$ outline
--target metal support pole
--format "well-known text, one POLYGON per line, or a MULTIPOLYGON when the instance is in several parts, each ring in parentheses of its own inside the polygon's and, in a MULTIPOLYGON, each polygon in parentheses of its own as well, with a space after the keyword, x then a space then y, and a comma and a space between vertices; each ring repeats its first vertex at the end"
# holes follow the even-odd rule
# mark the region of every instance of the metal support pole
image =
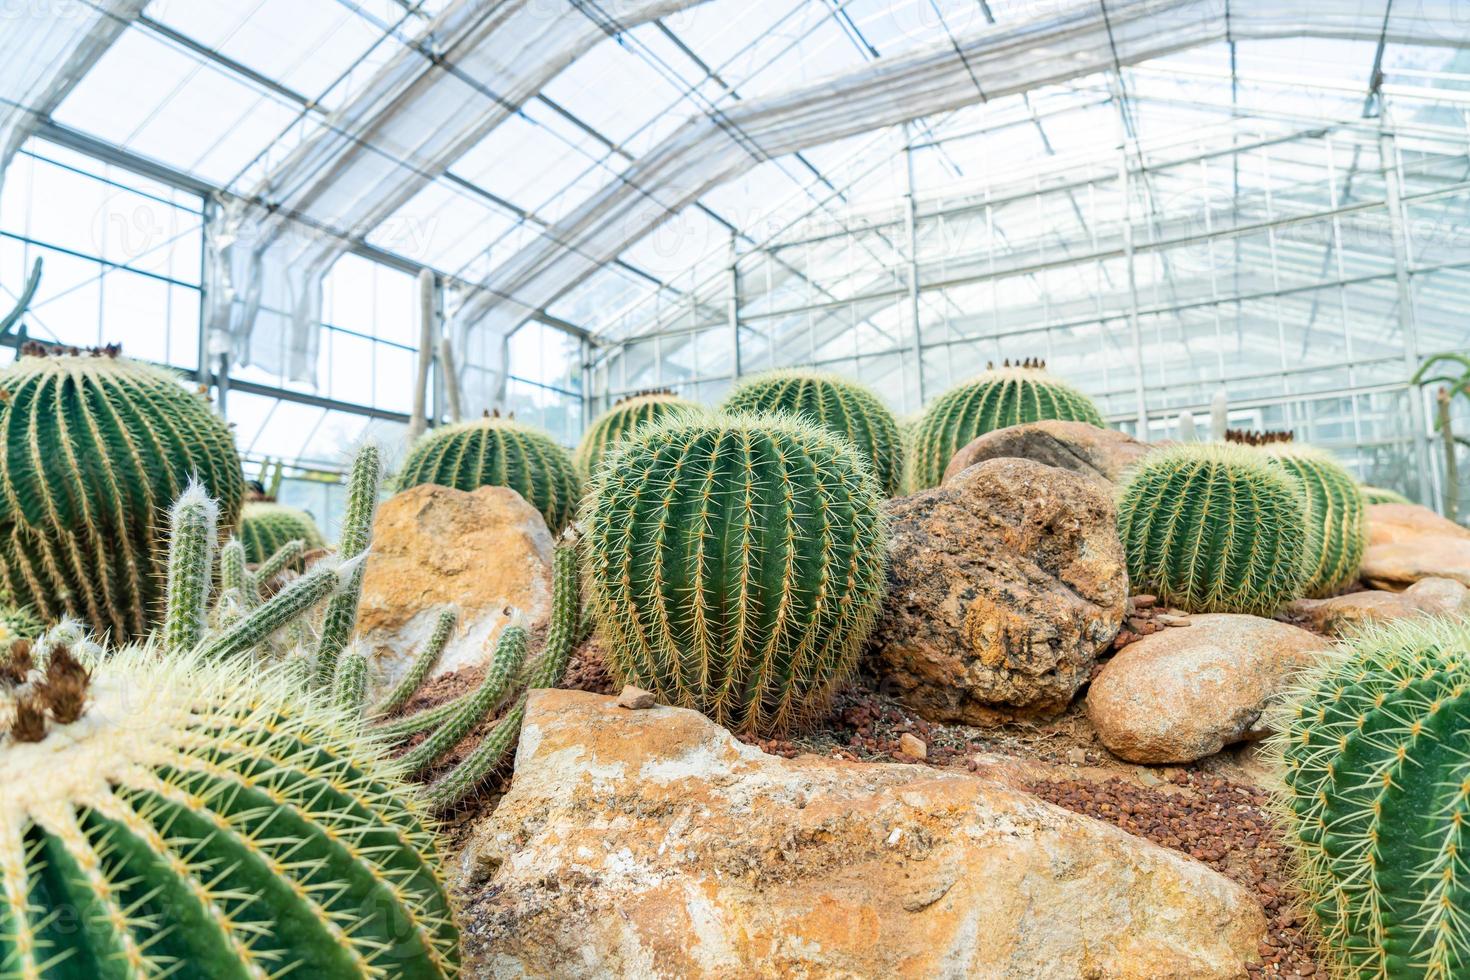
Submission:
POLYGON ((411 419, 406 438, 410 444, 424 433, 426 425, 428 382, 435 351, 436 319, 434 305, 434 274, 429 268, 422 268, 419 273, 417 281, 420 331, 413 383, 411 409, 411 419))
POLYGON ((917 406, 911 406, 909 402, 910 386, 906 377, 903 389, 903 411, 910 412, 921 409, 925 403, 919 287, 919 265, 918 260, 916 187, 913 157, 909 127, 906 123, 903 129, 906 190, 905 197, 905 225, 908 254, 907 270, 908 278, 908 306, 912 330, 912 361, 914 366, 913 389, 917 395, 917 406))
POLYGON ((1133 208, 1126 138, 1120 148, 1119 184, 1123 199, 1123 248, 1126 266, 1129 295, 1129 307, 1128 316, 1135 361, 1135 390, 1137 417, 1137 430, 1133 435, 1141 441, 1148 441, 1148 420, 1144 378, 1144 366, 1139 309, 1140 305, 1137 284, 1133 228, 1133 208))
MULTIPOLYGON (((1380 157, 1385 177, 1385 197, 1389 220, 1394 258, 1399 322, 1403 346, 1406 377, 1411 377, 1421 362, 1417 342, 1417 333, 1409 271, 1411 263, 1402 202, 1402 172, 1395 141, 1391 133, 1385 132, 1380 135, 1380 157)), ((1428 434, 1422 391, 1410 389, 1408 394, 1414 453, 1418 473, 1421 500, 1428 500, 1430 493, 1429 463, 1427 447, 1428 434)))
POLYGON ((729 293, 728 308, 728 326, 730 331, 732 366, 731 376, 737 380, 742 374, 739 328, 739 282, 738 259, 735 239, 732 234, 730 246, 730 262, 728 268, 728 289, 729 293))

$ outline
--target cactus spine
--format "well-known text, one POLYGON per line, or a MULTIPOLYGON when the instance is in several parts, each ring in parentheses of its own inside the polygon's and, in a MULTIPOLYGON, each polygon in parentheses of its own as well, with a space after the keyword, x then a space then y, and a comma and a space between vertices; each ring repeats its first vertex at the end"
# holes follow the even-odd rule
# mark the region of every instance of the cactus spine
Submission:
POLYGON ((779 416, 722 416, 689 421, 675 420, 643 429, 603 468, 584 503, 581 521, 587 535, 585 567, 591 603, 608 646, 608 664, 619 678, 653 691, 665 702, 696 708, 728 728, 765 734, 787 730, 824 707, 832 691, 847 676, 872 625, 882 596, 886 530, 876 480, 851 444, 805 421, 779 416))
POLYGON ((220 504, 219 524, 230 529, 237 521, 245 486, 230 431, 201 397, 185 389, 172 374, 114 356, 115 350, 49 356, 36 344, 28 344, 21 359, 0 371, 0 387, 9 396, 0 402, 0 588, 50 622, 72 616, 121 640, 148 632, 162 613, 167 509, 195 476, 220 504))
POLYGON ((440 876, 441 861, 429 819, 392 765, 343 713, 295 685, 288 670, 203 660, 197 651, 164 658, 154 648, 133 646, 114 652, 87 671, 66 653, 52 652, 44 714, 38 724, 35 697, 0 689, 0 706, 9 702, 10 734, 0 742, 0 972, 15 977, 136 977, 169 975, 236 977, 294 974, 327 980, 374 976, 441 978, 456 973, 458 938, 440 876), (76 713, 69 721, 58 708, 69 703, 76 713))
POLYGON ((1106 423, 1090 398, 1036 367, 1020 366, 988 370, 972 381, 956 387, 940 396, 926 411, 914 431, 911 477, 914 490, 938 486, 954 453, 974 439, 990 431, 1022 423, 1053 419, 1081 421, 1101 427, 1106 423))
POLYGON ((896 419, 876 395, 865 387, 834 375, 796 370, 783 370, 756 376, 742 382, 731 392, 723 406, 727 412, 773 412, 805 417, 823 428, 849 440, 869 462, 885 497, 901 493, 904 471, 904 447, 896 419))
MULTIPOLYGON (((343 521, 339 544, 339 556, 348 561, 364 556, 371 542, 373 522, 377 506, 382 474, 379 450, 375 445, 366 445, 358 453, 349 472, 347 505, 343 521)), ((366 563, 359 561, 346 588, 334 596, 326 608, 317 654, 317 669, 322 684, 328 684, 334 676, 339 653, 346 646, 355 627, 366 563)))
POLYGON ((323 538, 314 521, 305 511, 271 502, 256 501, 247 503, 243 507, 238 534, 245 548, 247 560, 250 564, 258 564, 266 560, 290 541, 301 540, 305 549, 316 549, 324 546, 323 538))
POLYGON ((1156 594, 1165 602, 1193 612, 1233 612, 1269 615, 1285 602, 1300 595, 1308 573, 1306 562, 1306 505, 1302 493, 1289 476, 1254 449, 1243 446, 1213 443, 1180 445, 1149 454, 1133 472, 1121 494, 1117 527, 1125 549, 1131 588, 1156 594))
POLYGON ((1308 578, 1303 590, 1308 597, 1320 598, 1336 594, 1355 582, 1367 542, 1366 508, 1356 481, 1329 453, 1291 443, 1281 443, 1266 447, 1266 454, 1293 477, 1303 492, 1306 508, 1308 542, 1307 549, 1308 578))
POLYGON ((681 414, 687 415, 703 411, 701 406, 680 397, 670 391, 648 391, 629 396, 620 400, 595 420, 588 428, 579 444, 575 457, 576 466, 584 478, 590 479, 606 456, 643 424, 681 414))
POLYGON ((399 489, 429 483, 470 491, 486 485, 504 486, 515 490, 541 513, 552 533, 562 530, 572 518, 580 492, 580 481, 570 455, 544 432, 506 418, 490 417, 438 429, 424 437, 412 448, 399 476, 399 489))
POLYGON ((1302 888, 1339 976, 1461 977, 1470 972, 1470 866, 1470 768, 1465 755, 1465 734, 1470 728, 1470 625, 1464 620, 1423 618, 1377 626, 1360 633, 1309 673, 1289 700, 1273 744, 1284 768, 1284 815, 1300 859, 1302 888))

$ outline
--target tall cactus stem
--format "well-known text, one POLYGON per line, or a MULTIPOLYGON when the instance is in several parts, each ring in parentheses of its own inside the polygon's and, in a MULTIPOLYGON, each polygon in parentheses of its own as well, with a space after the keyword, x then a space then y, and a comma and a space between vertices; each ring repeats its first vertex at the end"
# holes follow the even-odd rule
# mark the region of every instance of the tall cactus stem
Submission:
POLYGON ((306 548, 306 540, 298 539, 286 542, 265 560, 258 565, 252 575, 253 580, 257 589, 268 587, 275 578, 300 559, 306 548))
POLYGON ((365 703, 368 665, 366 655, 358 649, 348 648, 339 659, 332 693, 333 699, 338 708, 351 717, 361 718, 365 703))
POLYGON ((438 661, 457 623, 457 612, 453 609, 446 609, 440 613, 428 642, 416 657, 401 680, 372 710, 372 715, 383 716, 397 710, 409 700, 428 676, 438 661))
MULTIPOLYGON (((370 545, 382 474, 379 450, 376 445, 367 444, 358 452, 349 475, 347 503, 339 544, 339 553, 343 559, 354 559, 364 555, 370 545)), ((349 582, 329 602, 325 612, 317 655, 318 684, 328 686, 334 676, 338 655, 348 642, 355 627, 366 563, 357 562, 349 582)))
POLYGON ((217 535, 218 507, 198 482, 191 482, 170 510, 170 542, 168 560, 165 621, 163 630, 165 652, 173 654, 194 649, 205 633, 217 535))
POLYGON ((359 557, 337 564, 323 561, 205 644, 206 655, 213 658, 230 658, 262 644, 279 629, 298 619, 318 603, 346 589, 358 573, 363 559, 359 557))
POLYGON ((524 628, 518 625, 510 625, 502 632, 481 684, 439 728, 401 759, 405 771, 412 775, 418 775, 462 739, 499 706, 524 662, 527 653, 528 637, 524 628))

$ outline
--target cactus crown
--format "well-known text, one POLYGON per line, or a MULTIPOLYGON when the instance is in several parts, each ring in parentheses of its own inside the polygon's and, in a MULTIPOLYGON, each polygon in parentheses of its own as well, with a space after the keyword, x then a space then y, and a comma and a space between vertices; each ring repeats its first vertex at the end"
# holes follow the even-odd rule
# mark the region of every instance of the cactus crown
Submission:
POLYGON ((643 428, 601 469, 582 507, 581 522, 586 534, 584 564, 592 607, 608 646, 608 663, 617 677, 653 691, 669 702, 704 710, 720 724, 745 732, 771 733, 789 729, 820 709, 853 666, 873 623, 882 595, 886 530, 878 485, 852 444, 800 419, 770 415, 717 415, 665 421, 643 428))
POLYGON ((1366 508, 1357 482, 1331 453, 1303 445, 1279 441, 1265 445, 1265 454, 1292 476, 1302 491, 1306 507, 1307 553, 1308 577, 1303 589, 1306 595, 1317 598, 1333 595, 1347 587, 1356 579, 1367 542, 1366 508))
POLYGON ((1459 977, 1470 971, 1470 867, 1470 763, 1465 754, 1465 732, 1470 729, 1470 624, 1463 620, 1421 618, 1365 629, 1307 673, 1280 713, 1271 747, 1280 761, 1284 778, 1283 813, 1300 858, 1302 890, 1340 975, 1402 977, 1459 977))
POLYGON ((641 425, 676 415, 697 413, 704 410, 698 404, 684 399, 669 390, 648 390, 624 397, 596 419, 585 432, 576 452, 575 461, 580 472, 589 479, 612 450, 625 440, 641 425))
POLYGON ((910 480, 913 490, 939 485, 953 454, 977 437, 993 430, 1023 423, 1051 419, 1081 421, 1101 427, 1106 423, 1090 398, 1044 371, 1039 361, 1028 361, 1021 364, 989 369, 973 380, 944 392, 925 412, 913 432, 910 480))
POLYGON ((1227 429, 1224 434, 1225 442, 1259 447, 1263 446, 1295 443, 1295 431, 1266 431, 1227 429))
POLYGON ((1218 444, 1183 444, 1151 453, 1133 470, 1121 492, 1118 527, 1126 555, 1131 588, 1156 594, 1164 601, 1192 612, 1232 612, 1269 614, 1300 594, 1308 573, 1304 558, 1307 539, 1304 495, 1287 474, 1258 452, 1248 447, 1218 444))
POLYGON ((515 490, 542 514, 553 534, 566 526, 572 518, 580 492, 580 480, 569 454, 542 430, 496 415, 436 429, 422 438, 411 450, 399 474, 399 490, 428 482, 469 492, 486 485, 504 486, 515 490))
POLYGON ((800 416, 850 441, 870 464, 884 494, 892 497, 900 492, 904 468, 904 448, 896 419, 877 396, 864 386, 832 374, 794 369, 768 372, 742 380, 729 395, 722 408, 730 412, 774 412, 800 416))
POLYGON ((253 501, 245 504, 242 510, 238 534, 244 547, 247 563, 256 564, 263 562, 290 541, 301 541, 305 550, 324 547, 324 539, 314 520, 305 511, 270 501, 253 501))
POLYGON ((93 628, 123 638, 145 634, 161 610, 164 514, 192 477, 197 478, 220 504, 222 524, 232 526, 238 517, 245 487, 230 431, 200 396, 185 389, 172 374, 118 356, 115 347, 91 352, 60 352, 28 343, 25 356, 0 371, 0 387, 9 395, 0 405, 0 587, 53 623, 66 615, 83 619, 93 628))
POLYGON ((443 977, 455 970, 457 936, 439 874, 437 847, 428 818, 376 743, 326 701, 302 691, 286 670, 207 661, 197 652, 167 657, 146 644, 116 651, 87 671, 63 647, 51 653, 43 685, 58 688, 40 697, 0 690, 0 714, 11 716, 11 735, 0 742, 0 952, 5 975, 162 975, 183 965, 192 976, 271 975, 289 969, 314 978, 359 977, 385 971, 403 977, 443 977), (35 730, 38 711, 51 715, 51 729, 35 730))

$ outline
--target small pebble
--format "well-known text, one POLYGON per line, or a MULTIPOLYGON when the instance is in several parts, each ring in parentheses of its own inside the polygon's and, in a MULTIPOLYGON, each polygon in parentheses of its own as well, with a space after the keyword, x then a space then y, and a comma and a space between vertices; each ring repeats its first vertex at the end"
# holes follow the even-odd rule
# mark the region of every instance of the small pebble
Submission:
POLYGON ((1139 594, 1131 597, 1130 601, 1133 609, 1138 610, 1142 610, 1151 608, 1157 604, 1157 597, 1147 594, 1139 594))
POLYGON ((632 685, 625 685, 618 697, 617 704, 621 707, 635 710, 648 709, 656 706, 656 699, 652 693, 632 685))
POLYGON ((1171 627, 1186 627, 1191 624, 1188 616, 1183 616, 1160 613, 1153 618, 1155 622, 1171 627))
POLYGON ((899 753, 918 760, 926 760, 928 753, 927 745, 922 740, 910 733, 905 732, 899 736, 899 753))
POLYGON ((1077 747, 1068 749, 1066 756, 1068 762, 1075 765, 1083 765, 1087 763, 1087 755, 1084 749, 1077 747))

